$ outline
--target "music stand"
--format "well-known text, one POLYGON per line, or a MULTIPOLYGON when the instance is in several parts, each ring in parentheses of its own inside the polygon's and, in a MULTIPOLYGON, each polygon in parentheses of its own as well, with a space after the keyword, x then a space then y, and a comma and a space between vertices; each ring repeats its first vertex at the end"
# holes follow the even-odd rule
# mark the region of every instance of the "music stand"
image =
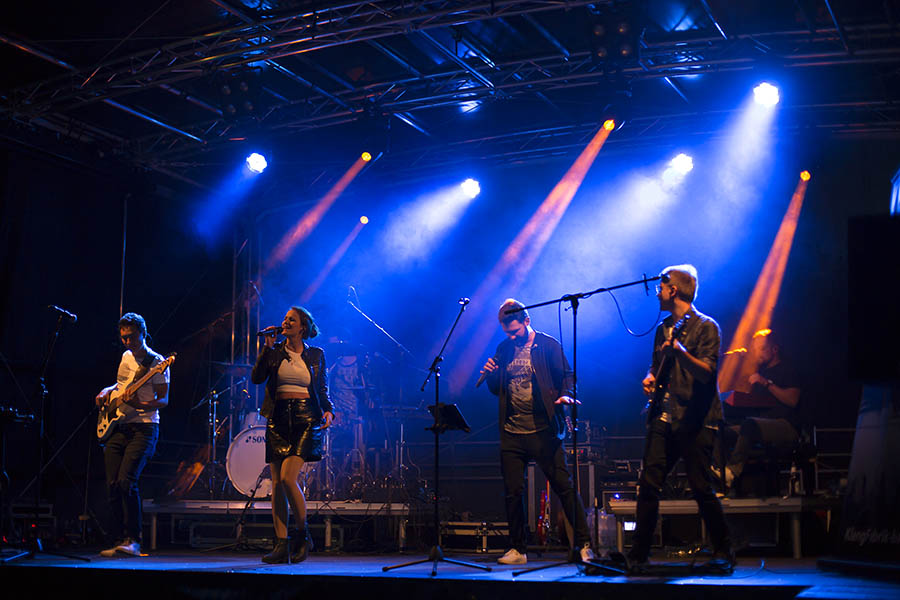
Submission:
POLYGON ((455 430, 471 431, 465 419, 455 404, 443 404, 439 401, 440 379, 440 364, 443 359, 443 352, 469 300, 460 299, 460 310, 448 334, 440 351, 434 359, 421 389, 424 389, 433 373, 435 377, 435 405, 427 407, 434 419, 432 426, 425 429, 434 433, 434 488, 433 517, 435 536, 435 543, 431 548, 427 558, 381 568, 384 572, 394 569, 430 562, 434 563, 430 576, 436 576, 438 562, 446 562, 490 572, 491 567, 445 557, 440 546, 439 489, 440 474, 439 467, 439 436, 446 431, 455 430))

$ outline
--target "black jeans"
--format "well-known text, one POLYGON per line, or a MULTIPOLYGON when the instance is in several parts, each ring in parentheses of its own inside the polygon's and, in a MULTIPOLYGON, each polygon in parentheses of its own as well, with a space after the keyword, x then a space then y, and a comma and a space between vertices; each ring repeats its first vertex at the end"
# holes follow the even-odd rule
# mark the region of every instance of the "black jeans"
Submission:
POLYGON ((547 478, 554 493, 559 497, 566 516, 574 529, 575 547, 579 548, 591 540, 581 499, 574 487, 568 471, 562 441, 547 430, 532 434, 512 434, 501 431, 501 467, 504 483, 506 507, 511 547, 525 554, 527 544, 526 533, 525 472, 528 463, 533 459, 547 478))
POLYGON ((698 430, 672 429, 671 425, 657 418, 651 424, 647 432, 642 470, 640 475, 637 505, 637 521, 633 545, 629 555, 632 560, 644 561, 648 558, 659 511, 659 502, 665 480, 680 457, 684 459, 689 483, 701 515, 706 525, 715 550, 728 551, 732 545, 720 502, 715 495, 710 467, 716 431, 705 427, 698 430))
POLYGON ((142 525, 141 501, 138 481, 141 473, 155 450, 159 433, 159 426, 155 423, 131 423, 118 426, 105 445, 104 456, 112 530, 116 538, 131 538, 137 541, 141 541, 142 525))

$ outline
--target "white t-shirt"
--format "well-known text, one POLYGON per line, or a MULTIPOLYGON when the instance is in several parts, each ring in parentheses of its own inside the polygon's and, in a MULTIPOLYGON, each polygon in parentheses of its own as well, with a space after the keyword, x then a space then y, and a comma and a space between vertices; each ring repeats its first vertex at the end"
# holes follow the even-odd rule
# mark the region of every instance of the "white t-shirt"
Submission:
POLYGON ((276 392, 289 393, 303 395, 308 395, 308 387, 311 383, 311 374, 307 365, 302 358, 302 353, 297 353, 284 348, 288 355, 289 359, 281 362, 278 372, 278 383, 276 392))
MULTIPOLYGON (((126 350, 123 354, 118 368, 117 377, 118 389, 123 389, 134 380, 134 376, 139 369, 140 365, 130 350, 126 350)), ((136 394, 139 402, 152 402, 155 398, 153 384, 168 384, 170 380, 169 368, 162 373, 155 373, 147 383, 137 390, 136 394)), ((128 411, 120 423, 159 423, 159 409, 141 409, 133 407, 134 411, 128 411)), ((151 351, 153 358, 150 367, 163 361, 162 356, 151 351)))

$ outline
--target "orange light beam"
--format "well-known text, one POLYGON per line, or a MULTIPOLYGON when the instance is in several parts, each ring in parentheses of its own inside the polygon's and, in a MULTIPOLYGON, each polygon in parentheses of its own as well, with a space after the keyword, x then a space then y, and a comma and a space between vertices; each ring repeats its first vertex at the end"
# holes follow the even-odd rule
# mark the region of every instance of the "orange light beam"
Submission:
MULTIPOLYGON (((477 330, 471 338, 450 376, 450 391, 455 394, 462 390, 492 338, 498 327, 492 306, 487 305, 497 294, 502 286, 511 291, 506 296, 513 295, 528 275, 565 212, 611 132, 611 128, 601 127, 572 165, 509 245, 472 297, 472 304, 479 309, 481 316, 477 330)), ((471 319, 456 338, 460 340, 472 321, 471 319)))
MULTIPOLYGON (((728 347, 749 347, 753 337, 770 328, 772 315, 777 302, 808 184, 808 178, 800 177, 786 212, 731 342, 728 347)), ((719 386, 721 390, 747 389, 745 383, 754 366, 748 359, 749 353, 732 354, 721 366, 719 376, 719 386)))
POLYGON ((268 271, 284 262, 292 252, 296 246, 308 236, 320 222, 324 215, 352 181, 367 164, 360 156, 354 163, 326 194, 322 196, 313 208, 308 211, 282 239, 270 255, 265 265, 264 272, 268 271))
POLYGON ((350 233, 345 238, 329 258, 314 280, 309 284, 303 292, 300 299, 301 305, 309 301, 349 248, 352 243, 357 237, 365 225, 362 221, 357 221, 356 225, 350 233))

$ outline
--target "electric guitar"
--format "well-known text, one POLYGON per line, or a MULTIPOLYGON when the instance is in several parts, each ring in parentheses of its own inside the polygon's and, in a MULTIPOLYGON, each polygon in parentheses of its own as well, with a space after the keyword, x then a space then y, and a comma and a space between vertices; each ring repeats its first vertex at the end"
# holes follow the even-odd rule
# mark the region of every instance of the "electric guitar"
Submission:
MULTIPOLYGON (((662 358, 655 374, 655 385, 654 390, 644 409, 647 413, 647 423, 648 425, 661 413, 665 396, 668 390, 668 385, 671 372, 671 368, 673 360, 668 356, 664 355, 662 358)), ((673 327, 672 332, 667 341, 680 341, 691 315, 689 312, 683 316, 673 327)))
POLYGON ((112 434, 116 424, 127 415, 135 413, 135 409, 128 404, 137 390, 149 381, 151 377, 158 373, 163 373, 174 361, 177 354, 174 353, 152 367, 139 379, 130 383, 121 389, 113 390, 106 401, 99 409, 97 428, 97 437, 100 442, 106 441, 112 434))

